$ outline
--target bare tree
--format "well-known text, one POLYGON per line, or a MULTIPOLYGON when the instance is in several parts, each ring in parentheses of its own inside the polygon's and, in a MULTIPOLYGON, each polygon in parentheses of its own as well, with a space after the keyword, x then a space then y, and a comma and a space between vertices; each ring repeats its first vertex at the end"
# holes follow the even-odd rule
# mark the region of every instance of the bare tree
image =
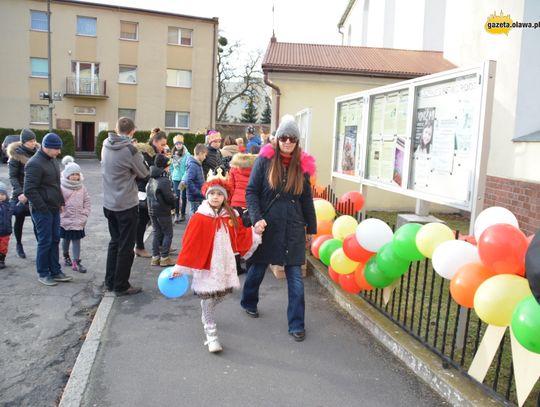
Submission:
POLYGON ((250 53, 245 64, 241 69, 235 68, 233 64, 238 62, 240 54, 240 48, 241 44, 238 42, 229 45, 226 37, 220 36, 218 40, 217 71, 218 76, 216 106, 217 118, 218 122, 226 120, 227 116, 227 109, 234 101, 243 97, 248 97, 254 93, 259 94, 264 87, 262 79, 262 73, 260 69, 260 63, 262 56, 260 51, 254 53, 250 53), (232 83, 238 84, 235 88, 227 85, 232 83))

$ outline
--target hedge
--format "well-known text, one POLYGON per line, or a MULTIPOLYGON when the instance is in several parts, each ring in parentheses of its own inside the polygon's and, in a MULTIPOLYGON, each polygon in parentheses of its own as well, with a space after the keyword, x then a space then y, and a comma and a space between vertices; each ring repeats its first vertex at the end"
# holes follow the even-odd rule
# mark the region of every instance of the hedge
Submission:
MULTIPOLYGON (((74 137, 71 131, 55 129, 53 129, 52 132, 57 134, 62 139, 63 145, 60 157, 67 155, 74 156, 75 152, 75 148, 74 137)), ((12 134, 20 134, 22 129, 0 128, 0 139, 2 143, 6 136, 12 134)), ((41 129, 31 129, 36 135, 37 142, 41 144, 43 137, 50 131, 41 129)))

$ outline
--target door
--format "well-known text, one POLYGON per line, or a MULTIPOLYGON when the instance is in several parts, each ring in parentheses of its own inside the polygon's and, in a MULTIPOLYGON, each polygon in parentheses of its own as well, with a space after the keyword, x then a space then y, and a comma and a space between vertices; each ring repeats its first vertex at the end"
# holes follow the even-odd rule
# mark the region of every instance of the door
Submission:
POLYGON ((91 152, 95 150, 95 122, 75 122, 75 147, 76 151, 91 152))

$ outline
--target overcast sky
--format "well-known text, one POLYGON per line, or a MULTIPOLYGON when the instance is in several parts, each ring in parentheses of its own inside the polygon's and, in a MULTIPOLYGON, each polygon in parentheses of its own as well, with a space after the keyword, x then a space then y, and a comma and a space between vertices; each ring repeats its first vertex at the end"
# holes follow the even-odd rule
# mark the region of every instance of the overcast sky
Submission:
POLYGON ((337 30, 337 25, 348 3, 348 0, 317 1, 311 0, 173 0, 88 0, 93 3, 103 3, 138 8, 157 10, 203 17, 218 17, 221 34, 228 38, 230 43, 239 41, 245 46, 246 50, 254 50, 259 49, 264 53, 272 34, 272 26, 279 42, 287 42, 329 44, 341 45, 341 37, 337 30), (274 18, 272 11, 272 5, 274 5, 274 18))

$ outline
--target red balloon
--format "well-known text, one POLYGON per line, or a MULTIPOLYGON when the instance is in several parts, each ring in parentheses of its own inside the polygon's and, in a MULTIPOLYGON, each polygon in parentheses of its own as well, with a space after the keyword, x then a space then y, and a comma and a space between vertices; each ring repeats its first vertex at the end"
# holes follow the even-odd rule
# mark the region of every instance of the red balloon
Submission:
POLYGON ((328 268, 328 272, 329 276, 334 282, 339 283, 339 278, 340 274, 336 272, 329 266, 328 268))
POLYGON ((340 274, 339 277, 339 283, 343 290, 350 293, 354 294, 358 294, 361 290, 361 289, 357 284, 354 277, 353 273, 349 273, 351 274, 340 274))
POLYGON ((347 202, 350 201, 351 203, 349 204, 353 211, 356 212, 360 211, 364 205, 364 198, 362 194, 358 191, 350 191, 346 193, 339 199, 339 202, 343 204, 343 208, 347 208, 347 202))
POLYGON ((374 287, 369 284, 365 278, 364 271, 365 264, 359 264, 359 265, 353 273, 355 280, 356 284, 360 287, 361 290, 370 291, 374 289, 374 287))
POLYGON ((354 261, 364 263, 368 261, 375 253, 368 251, 361 246, 357 241, 355 233, 352 233, 345 238, 343 242, 343 250, 346 256, 350 259, 354 261))
POLYGON ((324 235, 319 236, 312 241, 311 247, 311 251, 314 257, 318 259, 320 259, 319 252, 320 247, 324 241, 334 238, 330 234, 326 234, 324 235))
POLYGON ((472 244, 476 246, 477 244, 476 240, 474 236, 475 235, 459 235, 458 239, 461 240, 465 241, 472 244))
POLYGON ((478 249, 480 258, 482 263, 497 274, 515 274, 524 276, 525 272, 525 256, 528 246, 527 239, 523 233, 513 225, 507 224, 495 224, 485 229, 482 233, 478 242, 478 249))

